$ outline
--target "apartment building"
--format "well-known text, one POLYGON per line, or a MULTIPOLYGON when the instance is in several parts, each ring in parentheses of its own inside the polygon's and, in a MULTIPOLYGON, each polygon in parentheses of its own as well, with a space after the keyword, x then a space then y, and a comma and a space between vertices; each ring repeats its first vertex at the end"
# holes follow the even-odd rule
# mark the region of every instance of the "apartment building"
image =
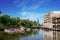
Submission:
POLYGON ((60 26, 60 11, 53 11, 51 12, 50 12, 44 16, 44 20, 43 27, 53 28, 54 27, 57 25, 58 26, 60 26))

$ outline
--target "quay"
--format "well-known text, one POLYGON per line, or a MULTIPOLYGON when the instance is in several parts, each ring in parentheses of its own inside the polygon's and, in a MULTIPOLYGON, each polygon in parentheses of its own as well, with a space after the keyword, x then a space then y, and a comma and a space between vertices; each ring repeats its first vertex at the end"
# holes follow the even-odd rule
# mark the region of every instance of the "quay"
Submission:
POLYGON ((5 33, 14 34, 19 33, 30 32, 31 30, 32 29, 36 31, 36 30, 40 29, 48 31, 50 30, 51 31, 59 31, 60 33, 60 29, 49 28, 43 27, 36 27, 26 28, 23 27, 19 28, 8 28, 10 29, 7 28, 3 29, 5 28, 0 29, 0 31, 4 31, 5 33))

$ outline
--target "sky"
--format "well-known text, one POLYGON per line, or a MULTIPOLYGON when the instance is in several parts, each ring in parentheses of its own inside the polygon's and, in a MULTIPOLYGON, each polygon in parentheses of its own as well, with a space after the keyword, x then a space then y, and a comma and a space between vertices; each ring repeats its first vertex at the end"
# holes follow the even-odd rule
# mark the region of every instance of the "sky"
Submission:
POLYGON ((35 21, 33 20, 38 20, 39 18, 40 23, 42 23, 44 19, 44 14, 45 16, 48 12, 55 11, 60 11, 60 0, 0 0, 0 12, 1 10, 3 14, 7 14, 11 16, 12 17, 20 17, 22 19, 27 19, 30 18, 28 19, 35 21))

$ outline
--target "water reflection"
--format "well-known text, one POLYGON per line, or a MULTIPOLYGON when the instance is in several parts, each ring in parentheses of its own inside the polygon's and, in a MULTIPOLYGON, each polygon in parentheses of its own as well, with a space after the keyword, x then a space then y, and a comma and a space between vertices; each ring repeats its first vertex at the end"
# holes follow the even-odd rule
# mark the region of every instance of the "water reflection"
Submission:
POLYGON ((35 31, 37 32, 33 31, 35 32, 32 31, 30 32, 25 32, 24 34, 18 33, 20 34, 11 34, 13 35, 2 32, 0 32, 0 40, 20 40, 20 38, 31 36, 33 33, 35 35, 39 32, 35 31))
POLYGON ((13 33, 13 35, 2 32, 0 32, 0 40, 15 40, 19 38, 20 37, 19 34, 14 35, 13 33))
POLYGON ((58 31, 44 31, 43 29, 44 36, 44 40, 60 40, 60 32, 58 31))
POLYGON ((40 31, 36 32, 38 34, 33 34, 30 36, 20 38, 20 40, 43 40, 43 33, 41 29, 40 31))
POLYGON ((60 40, 60 32, 56 31, 57 32, 53 31, 49 31, 40 30, 36 31, 26 32, 23 34, 19 33, 21 34, 11 34, 13 35, 5 33, 4 32, 0 32, 0 40, 60 40))
POLYGON ((53 40, 53 31, 44 31, 43 29, 44 36, 44 40, 53 40))
POLYGON ((53 31, 53 40, 60 40, 60 32, 58 31, 53 31))

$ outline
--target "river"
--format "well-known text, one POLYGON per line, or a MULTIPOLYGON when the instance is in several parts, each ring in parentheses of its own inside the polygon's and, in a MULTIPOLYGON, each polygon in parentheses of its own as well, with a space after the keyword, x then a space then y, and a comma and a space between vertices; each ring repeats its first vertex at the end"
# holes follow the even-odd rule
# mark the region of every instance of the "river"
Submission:
POLYGON ((19 33, 21 34, 9 34, 2 32, 0 32, 0 40, 60 40, 60 32, 47 31, 42 30, 40 29, 41 30, 31 32, 27 32, 23 34, 19 33))

